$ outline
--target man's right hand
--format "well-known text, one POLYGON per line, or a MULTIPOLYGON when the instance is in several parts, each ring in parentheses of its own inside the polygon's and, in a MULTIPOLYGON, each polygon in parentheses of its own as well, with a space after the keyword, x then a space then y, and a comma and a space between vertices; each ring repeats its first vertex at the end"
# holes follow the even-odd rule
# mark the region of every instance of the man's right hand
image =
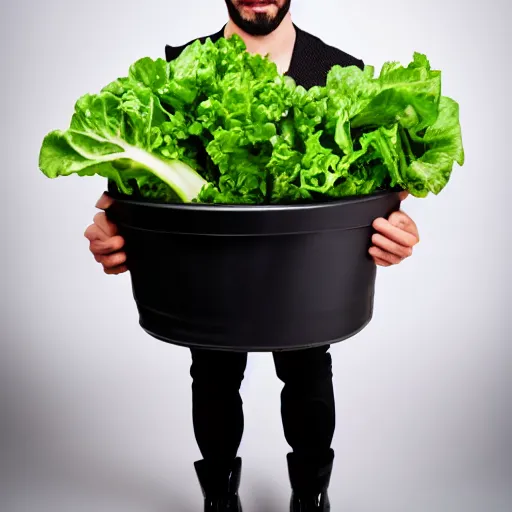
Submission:
MULTIPOLYGON (((128 269, 126 262, 126 254, 122 249, 124 246, 124 239, 118 233, 117 226, 108 219, 104 211, 96 214, 93 220, 93 224, 89 225, 85 231, 84 235, 90 242, 89 248, 95 258, 103 267, 105 273, 111 275, 125 273, 128 269)), ((96 203, 96 207, 105 211, 111 205, 113 201, 109 196, 104 193, 96 203)))

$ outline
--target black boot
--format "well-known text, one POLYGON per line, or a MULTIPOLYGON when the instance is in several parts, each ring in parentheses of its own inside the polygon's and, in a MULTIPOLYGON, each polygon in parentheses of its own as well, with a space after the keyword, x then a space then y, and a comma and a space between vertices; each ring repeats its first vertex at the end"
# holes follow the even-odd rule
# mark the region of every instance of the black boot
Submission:
POLYGON ((299 459, 295 454, 291 453, 287 455, 289 473, 292 490, 292 495, 290 508, 290 512, 331 512, 330 503, 327 490, 329 485, 333 467, 334 453, 331 449, 326 460, 319 464, 304 461, 299 459))
POLYGON ((242 512, 242 507, 238 493, 241 475, 241 458, 236 458, 231 465, 220 465, 209 463, 205 460, 199 461, 194 463, 205 501, 204 512, 242 512))

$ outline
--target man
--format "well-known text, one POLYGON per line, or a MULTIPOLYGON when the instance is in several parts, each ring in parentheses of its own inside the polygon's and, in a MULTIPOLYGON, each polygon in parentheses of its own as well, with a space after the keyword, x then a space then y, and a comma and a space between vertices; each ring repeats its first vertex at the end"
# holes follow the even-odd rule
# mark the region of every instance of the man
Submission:
MULTIPOLYGON (((288 456, 289 473, 292 489, 291 512, 330 511, 328 491, 334 456, 331 446, 335 425, 335 407, 329 346, 306 350, 274 354, 276 373, 284 385, 282 393, 282 419, 286 439, 293 451, 288 456)), ((242 460, 236 455, 242 438, 244 420, 241 399, 239 392, 247 360, 247 354, 209 351, 201 349, 192 349, 193 424, 196 438, 203 457, 195 466, 205 499, 205 511, 241 511, 241 505, 238 493, 242 460)), ((291 0, 225 0, 230 19, 221 31, 211 36, 213 41, 236 34, 243 38, 249 52, 270 56, 281 73, 287 73, 303 86, 324 85, 327 73, 334 64, 363 66, 363 62, 322 42, 294 25, 289 11, 291 0)), ((395 265, 412 254, 412 248, 419 240, 416 224, 402 211, 391 214, 389 220, 376 219, 374 225, 376 231, 370 253, 379 266, 395 265)), ((84 233, 90 242, 90 249, 107 274, 119 274, 128 270, 123 246, 124 242, 113 225, 101 211, 84 233)), ((166 46, 167 61, 175 59, 187 45, 180 47, 166 46)), ((104 210, 111 205, 110 199, 104 194, 95 206, 104 210)))

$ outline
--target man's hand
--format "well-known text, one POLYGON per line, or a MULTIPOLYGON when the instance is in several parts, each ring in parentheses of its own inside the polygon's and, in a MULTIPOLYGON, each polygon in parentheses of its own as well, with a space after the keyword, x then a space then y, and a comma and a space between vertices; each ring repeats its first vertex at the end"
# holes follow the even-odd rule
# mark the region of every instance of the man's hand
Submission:
MULTIPOLYGON (((85 231, 84 236, 88 239, 90 243, 89 247, 96 260, 102 265, 106 274, 120 274, 126 272, 128 269, 126 265, 126 254, 122 251, 125 241, 118 233, 117 226, 107 219, 104 211, 96 214, 93 220, 93 224, 89 225, 85 231)), ((105 194, 102 195, 96 204, 97 208, 105 210, 112 204, 113 200, 105 194)))
MULTIPOLYGON (((372 240, 373 246, 368 250, 377 265, 386 267, 397 264, 412 255, 413 248, 419 241, 419 235, 417 227, 414 221, 404 211, 398 211, 391 214, 388 220, 381 218, 376 219, 373 224, 374 229, 378 232, 373 235, 372 240)), ((408 196, 408 192, 402 192, 399 197, 402 201, 408 196)))

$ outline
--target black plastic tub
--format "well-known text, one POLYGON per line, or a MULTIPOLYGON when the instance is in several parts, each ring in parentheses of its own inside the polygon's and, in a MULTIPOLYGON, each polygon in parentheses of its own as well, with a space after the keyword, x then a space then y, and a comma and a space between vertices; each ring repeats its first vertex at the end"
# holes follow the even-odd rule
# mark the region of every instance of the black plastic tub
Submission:
POLYGON ((109 192, 115 202, 107 210, 108 217, 117 224, 126 243, 125 248, 141 327, 153 337, 176 345, 235 351, 266 351, 293 350, 335 343, 355 335, 369 323, 373 314, 376 267, 368 253, 373 232, 372 223, 377 217, 387 217, 401 206, 397 191, 385 191, 373 195, 319 204, 284 206, 241 206, 174 204, 148 202, 109 192))

